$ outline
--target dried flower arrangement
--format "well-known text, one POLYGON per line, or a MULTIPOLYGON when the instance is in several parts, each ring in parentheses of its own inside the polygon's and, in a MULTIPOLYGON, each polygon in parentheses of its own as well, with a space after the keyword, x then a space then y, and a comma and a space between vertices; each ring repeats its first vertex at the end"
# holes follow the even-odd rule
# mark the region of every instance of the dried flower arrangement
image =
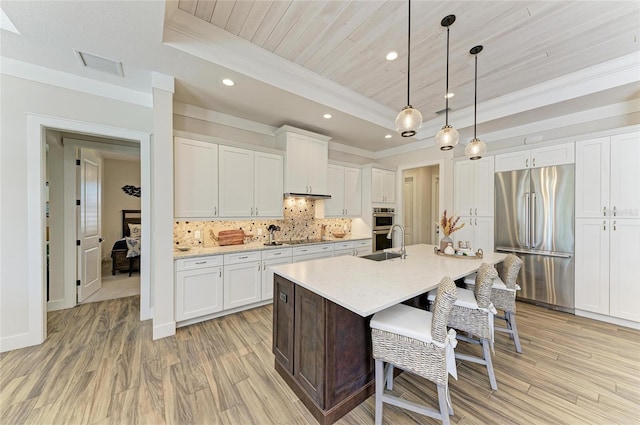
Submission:
POLYGON ((451 217, 447 217, 447 213, 445 209, 443 215, 439 223, 438 223, 443 234, 447 237, 464 226, 465 223, 463 223, 459 226, 455 226, 458 222, 460 217, 455 214, 451 217))

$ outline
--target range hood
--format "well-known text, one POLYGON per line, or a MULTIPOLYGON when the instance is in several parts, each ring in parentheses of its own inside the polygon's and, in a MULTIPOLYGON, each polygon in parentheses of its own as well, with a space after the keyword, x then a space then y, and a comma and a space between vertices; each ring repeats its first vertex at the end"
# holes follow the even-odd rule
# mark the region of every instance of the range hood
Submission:
POLYGON ((306 193, 296 193, 290 192, 292 193, 284 193, 284 198, 303 198, 312 200, 331 199, 331 195, 314 194, 306 193))

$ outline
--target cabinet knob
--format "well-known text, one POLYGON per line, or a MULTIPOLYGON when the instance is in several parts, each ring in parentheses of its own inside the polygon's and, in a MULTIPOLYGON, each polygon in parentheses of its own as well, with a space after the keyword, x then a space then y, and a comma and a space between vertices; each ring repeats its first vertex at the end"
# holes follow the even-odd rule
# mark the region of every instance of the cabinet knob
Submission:
POLYGON ((217 216, 217 206, 214 206, 214 216, 217 216))
POLYGON ((603 220, 603 231, 606 231, 606 220, 603 220))
POLYGON ((606 206, 603 206, 603 216, 607 217, 605 216, 607 216, 606 206))
POLYGON ((613 224, 613 230, 616 231, 616 222, 614 219, 613 224))
POLYGON ((535 162, 535 158, 533 158, 532 161, 532 166, 535 167, 536 166, 535 162))
POLYGON ((469 216, 470 215, 472 215, 472 208, 470 208, 469 216))
POLYGON ((525 162, 525 168, 528 168, 529 166, 529 159, 526 159, 525 162))
POLYGON ((615 217, 617 214, 617 210, 615 206, 613 208, 613 216, 615 217))
POLYGON ((258 216, 258 207, 255 207, 255 215, 258 216))
POLYGON ((477 217, 477 208, 475 208, 475 214, 477 217))

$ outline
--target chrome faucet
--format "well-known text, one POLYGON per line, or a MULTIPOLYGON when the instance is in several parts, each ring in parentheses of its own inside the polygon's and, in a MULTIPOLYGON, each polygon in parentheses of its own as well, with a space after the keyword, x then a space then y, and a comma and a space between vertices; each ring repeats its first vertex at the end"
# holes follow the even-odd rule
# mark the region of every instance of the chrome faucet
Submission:
POLYGON ((399 251, 396 251, 401 255, 401 259, 406 259, 405 240, 404 242, 405 236, 405 229, 403 225, 398 224, 394 224, 389 231, 387 235, 387 239, 392 239, 392 235, 395 228, 397 227, 401 229, 401 247, 399 251))

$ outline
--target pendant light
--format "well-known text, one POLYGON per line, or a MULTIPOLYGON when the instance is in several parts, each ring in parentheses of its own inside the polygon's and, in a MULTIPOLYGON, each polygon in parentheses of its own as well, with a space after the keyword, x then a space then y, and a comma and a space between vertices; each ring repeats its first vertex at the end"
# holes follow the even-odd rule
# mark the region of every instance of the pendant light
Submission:
POLYGON ((475 56, 475 74, 474 97, 474 137, 466 147, 465 150, 465 154, 472 160, 476 160, 481 158, 486 152, 486 143, 477 138, 476 129, 477 118, 476 120, 477 103, 477 54, 483 50, 483 45, 479 45, 474 47, 469 52, 475 56))
POLYGON ((411 0, 408 0, 408 55, 407 86, 407 106, 403 108, 397 116, 395 122, 397 132, 401 134, 404 137, 410 137, 415 135, 422 125, 422 114, 411 106, 409 98, 410 86, 410 50, 411 52, 410 44, 411 22, 411 0))
POLYGON ((456 18, 455 15, 449 15, 441 20, 441 26, 446 27, 447 31, 446 70, 445 120, 445 124, 436 136, 436 143, 440 148, 442 150, 451 150, 455 146, 456 146, 459 140, 459 135, 456 129, 449 125, 448 120, 448 115, 449 83, 449 27, 454 23, 456 18))

